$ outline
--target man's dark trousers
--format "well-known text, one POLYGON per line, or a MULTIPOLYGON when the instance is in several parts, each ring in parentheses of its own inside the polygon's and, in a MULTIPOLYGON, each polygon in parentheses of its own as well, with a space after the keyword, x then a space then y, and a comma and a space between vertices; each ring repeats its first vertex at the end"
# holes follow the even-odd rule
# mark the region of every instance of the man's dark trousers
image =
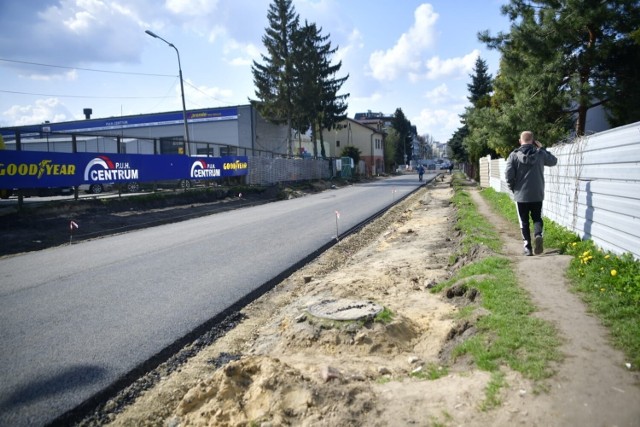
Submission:
POLYGON ((542 207, 543 201, 538 202, 518 202, 516 203, 522 236, 526 247, 531 248, 531 239, 529 223, 529 216, 534 223, 534 236, 542 235, 543 230, 542 207))

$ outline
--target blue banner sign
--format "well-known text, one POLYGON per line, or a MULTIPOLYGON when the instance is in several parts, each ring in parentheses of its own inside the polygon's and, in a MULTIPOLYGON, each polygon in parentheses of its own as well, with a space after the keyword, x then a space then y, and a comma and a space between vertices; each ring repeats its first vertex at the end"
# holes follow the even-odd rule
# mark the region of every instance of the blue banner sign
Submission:
POLYGON ((68 187, 83 184, 106 183, 146 182, 177 179, 191 179, 196 180, 248 175, 248 156, 198 157, 179 155, 106 154, 96 153, 65 153, 0 150, 0 189, 27 188, 68 187))

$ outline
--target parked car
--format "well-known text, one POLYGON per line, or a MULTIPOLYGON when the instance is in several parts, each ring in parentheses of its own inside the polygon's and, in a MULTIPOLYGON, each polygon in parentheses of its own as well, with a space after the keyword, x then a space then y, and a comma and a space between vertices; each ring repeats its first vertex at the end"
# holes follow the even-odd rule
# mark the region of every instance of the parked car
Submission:
POLYGON ((139 191, 140 187, 139 183, 135 182, 130 182, 123 184, 107 183, 103 183, 83 184, 78 187, 80 192, 81 191, 92 194, 100 194, 104 192, 113 191, 117 189, 120 184, 120 188, 128 192, 135 192, 139 191))
POLYGON ((174 180, 165 180, 145 182, 129 182, 124 184, 108 183, 103 183, 83 184, 79 186, 79 191, 91 194, 100 194, 104 192, 116 191, 120 185, 120 188, 124 191, 132 193, 140 191, 141 189, 154 190, 159 188, 162 189, 188 189, 200 185, 204 185, 204 181, 198 180, 176 179, 174 180))

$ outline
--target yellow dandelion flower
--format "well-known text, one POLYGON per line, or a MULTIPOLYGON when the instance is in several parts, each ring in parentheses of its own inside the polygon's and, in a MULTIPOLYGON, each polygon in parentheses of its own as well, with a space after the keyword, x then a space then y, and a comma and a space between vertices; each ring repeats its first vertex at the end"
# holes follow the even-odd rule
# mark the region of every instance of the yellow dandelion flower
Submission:
POLYGON ((617 276, 617 271, 614 269, 612 269, 610 273, 613 277, 617 276))
POLYGON ((605 291, 605 288, 600 288, 600 291, 603 292, 605 291))
POLYGON ((605 255, 604 259, 609 259, 610 257, 610 255, 608 254, 606 255, 605 255))
POLYGON ((573 242, 572 245, 574 247, 578 244, 575 242, 573 242))

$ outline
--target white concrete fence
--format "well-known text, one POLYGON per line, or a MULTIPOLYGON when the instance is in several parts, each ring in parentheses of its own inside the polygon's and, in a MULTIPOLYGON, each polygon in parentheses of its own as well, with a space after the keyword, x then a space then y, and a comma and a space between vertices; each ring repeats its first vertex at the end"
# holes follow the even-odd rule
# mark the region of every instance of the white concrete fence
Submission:
MULTIPOLYGON (((575 139, 570 143, 556 145, 549 149, 558 159, 557 167, 545 167, 545 200, 543 206, 543 216, 576 233, 583 239, 590 239, 599 247, 617 254, 630 252, 636 259, 640 259, 640 122, 575 139)), ((480 160, 480 185, 511 195, 504 177, 505 159, 491 159, 487 157, 480 160)))

